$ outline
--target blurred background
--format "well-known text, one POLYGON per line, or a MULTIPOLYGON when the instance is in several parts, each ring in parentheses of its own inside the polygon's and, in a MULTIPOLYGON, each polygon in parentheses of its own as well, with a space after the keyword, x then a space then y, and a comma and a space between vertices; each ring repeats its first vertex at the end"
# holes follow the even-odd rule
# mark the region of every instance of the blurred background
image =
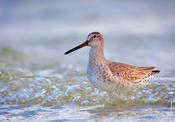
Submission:
MULTIPOLYGON (((171 0, 166 1, 160 0, 159 2, 151 0, 147 1, 113 1, 115 0, 107 1, 101 1, 97 0, 92 2, 79 0, 75 1, 69 1, 53 0, 52 2, 45 0, 41 2, 40 0, 34 1, 36 0, 25 1, 17 0, 9 1, 1 0, 0 11, 0 35, 1 47, 5 46, 17 48, 19 50, 37 53, 39 55, 49 56, 54 55, 53 57, 61 57, 65 62, 70 61, 69 58, 74 61, 73 57, 80 54, 85 54, 82 56, 88 55, 87 49, 83 49, 84 53, 79 53, 80 51, 67 57, 63 57, 63 52, 85 40, 87 36, 90 32, 97 31, 101 32, 104 36, 105 40, 105 55, 108 57, 123 61, 127 63, 132 63, 137 64, 136 60, 140 62, 140 58, 143 56, 149 62, 143 61, 139 64, 145 65, 150 62, 154 58, 158 59, 150 64, 155 65, 159 65, 160 61, 165 64, 163 66, 173 62, 174 50, 175 21, 174 9, 175 2, 171 0), (129 57, 134 58, 134 61, 130 61, 129 57), (145 52, 139 52, 145 50, 145 52), (164 54, 169 53, 171 54, 164 54)), ((87 61, 87 58, 81 58, 82 60, 87 61)), ((81 63, 76 58, 76 62, 81 63)))
MULTIPOLYGON (((28 119, 28 115, 32 115, 31 119, 35 119, 33 114, 26 112, 26 109, 19 109, 22 114, 16 113, 16 108, 11 107, 14 105, 26 105, 30 104, 35 105, 49 106, 62 105, 62 108, 55 108, 65 113, 68 108, 71 112, 65 115, 56 116, 52 108, 50 114, 42 113, 46 118, 51 115, 55 117, 59 117, 64 120, 67 116, 76 120, 77 116, 73 116, 73 113, 80 112, 79 118, 84 115, 82 120, 90 120, 96 118, 100 119, 102 115, 106 119, 115 119, 119 116, 117 111, 110 108, 104 108, 89 110, 86 106, 103 105, 109 102, 106 98, 106 92, 94 88, 88 81, 86 77, 86 68, 88 60, 88 54, 89 48, 85 48, 65 56, 64 52, 85 40, 90 32, 96 31, 100 32, 104 35, 105 43, 105 56, 109 59, 115 61, 122 62, 138 66, 155 66, 162 71, 157 79, 145 86, 143 86, 144 92, 131 98, 125 95, 125 99, 121 98, 122 102, 130 100, 135 104, 142 105, 143 118, 148 115, 156 119, 157 117, 153 111, 147 114, 144 112, 148 110, 145 106, 154 104, 155 106, 159 105, 162 107, 170 106, 170 104, 175 102, 175 52, 175 1, 171 0, 152 0, 142 1, 138 0, 128 1, 117 0, 103 1, 99 0, 91 1, 73 0, 75 1, 65 0, 27 0, 29 1, 21 0, 0 0, 0 102, 2 110, 11 110, 11 113, 1 113, 2 120, 8 117, 19 120, 18 116, 22 116, 23 119, 28 119), (79 106, 85 106, 83 112, 79 111, 79 106), (14 112, 16 116, 14 117, 14 112)), ((159 108, 154 110, 162 117, 167 119, 163 110, 159 108)), ((127 108, 119 108, 123 111, 122 115, 126 114, 125 112, 132 113, 135 108, 131 108, 129 112, 127 108)), ((41 114, 32 106, 28 106, 27 109, 30 109, 36 113, 36 115, 41 114)), ((174 113, 168 109, 166 109, 169 114, 170 119, 174 113)), ((114 100, 115 106, 120 106, 121 102, 114 100)), ((132 91, 133 95, 139 91, 132 91)), ((130 119, 134 119, 128 115, 130 119)), ((137 111, 135 117, 137 118, 137 111)), ((144 119, 150 119, 149 117, 144 119)), ((122 116, 123 118, 128 119, 122 116)))

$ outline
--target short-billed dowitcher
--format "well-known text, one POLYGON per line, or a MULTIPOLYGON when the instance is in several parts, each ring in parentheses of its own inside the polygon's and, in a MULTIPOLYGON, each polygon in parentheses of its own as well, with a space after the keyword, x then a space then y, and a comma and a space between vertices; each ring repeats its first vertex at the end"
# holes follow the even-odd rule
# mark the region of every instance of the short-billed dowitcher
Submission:
POLYGON ((103 35, 98 32, 93 32, 89 34, 86 41, 72 49, 64 53, 67 54, 68 54, 78 49, 86 46, 90 46, 91 48, 89 54, 89 60, 87 70, 87 76, 90 81, 94 86, 103 90, 114 90, 117 88, 124 88, 132 86, 136 86, 148 81, 154 78, 155 74, 157 74, 161 71, 157 70, 154 70, 157 68, 153 67, 138 67, 131 65, 126 64, 117 62, 114 62, 109 60, 104 57, 104 42, 103 35))

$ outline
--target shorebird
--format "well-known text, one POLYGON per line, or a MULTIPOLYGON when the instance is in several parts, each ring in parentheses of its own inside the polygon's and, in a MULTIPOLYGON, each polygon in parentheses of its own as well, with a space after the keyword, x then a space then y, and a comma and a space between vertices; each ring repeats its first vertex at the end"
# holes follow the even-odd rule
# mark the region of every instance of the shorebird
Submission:
POLYGON ((102 34, 98 32, 93 32, 89 34, 86 41, 79 45, 75 47, 64 53, 65 55, 70 53, 76 50, 86 46, 90 46, 91 48, 89 54, 89 58, 87 70, 87 77, 90 82, 96 87, 100 89, 109 91, 114 90, 117 88, 127 88, 133 86, 137 86, 145 82, 149 81, 155 77, 155 75, 159 73, 161 71, 157 70, 156 71, 156 67, 139 67, 118 62, 114 62, 109 60, 104 57, 104 39, 102 34))

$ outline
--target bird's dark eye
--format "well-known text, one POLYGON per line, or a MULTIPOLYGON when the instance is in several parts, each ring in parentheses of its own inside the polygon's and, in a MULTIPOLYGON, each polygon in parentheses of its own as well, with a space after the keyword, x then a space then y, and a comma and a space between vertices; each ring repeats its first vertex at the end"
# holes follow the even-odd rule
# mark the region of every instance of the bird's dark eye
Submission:
POLYGON ((92 36, 95 38, 96 36, 97 35, 92 36))

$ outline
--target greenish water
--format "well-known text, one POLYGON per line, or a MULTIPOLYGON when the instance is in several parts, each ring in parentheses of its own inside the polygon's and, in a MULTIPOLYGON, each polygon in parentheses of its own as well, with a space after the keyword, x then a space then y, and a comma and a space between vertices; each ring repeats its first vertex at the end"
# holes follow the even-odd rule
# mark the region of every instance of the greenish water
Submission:
MULTIPOLYGON (((23 52, 13 47, 2 46, 0 49, 0 115, 1 120, 33 120, 63 120, 68 121, 73 120, 77 121, 86 120, 129 120, 131 121, 136 119, 141 120, 146 120, 148 119, 155 120, 161 117, 164 120, 174 120, 174 116, 175 112, 174 108, 175 100, 175 83, 173 71, 168 72, 162 71, 164 74, 160 75, 154 80, 139 87, 116 91, 112 93, 108 93, 94 88, 86 78, 86 60, 83 66, 73 62, 65 62, 67 65, 63 62, 72 56, 68 57, 63 56, 61 61, 59 57, 54 58, 51 56, 47 58, 47 54, 44 56, 38 55, 34 50, 29 53, 26 47, 23 52)), ((57 55, 62 55, 63 50, 57 55)), ((50 53, 49 48, 48 51, 50 53)))
POLYGON ((175 51, 174 7, 175 3, 171 1, 166 2, 162 1, 159 2, 155 1, 146 2, 140 1, 124 2, 111 0, 111 2, 100 1, 100 6, 98 0, 93 2, 85 1, 56 1, 52 2, 48 1, 37 1, 31 0, 27 2, 23 1, 14 0, 14 2, 2 1, 3 6, 0 7, 0 77, 0 121, 175 121, 175 51), (94 88, 87 79, 86 74, 86 68, 88 61, 88 54, 89 48, 85 48, 65 56, 64 52, 85 40, 88 34, 93 31, 99 31, 104 34, 105 44, 105 56, 109 59, 115 61, 122 62, 138 66, 156 66, 161 72, 156 78, 151 81, 136 88, 135 87, 121 90, 117 89, 111 93, 94 88))

